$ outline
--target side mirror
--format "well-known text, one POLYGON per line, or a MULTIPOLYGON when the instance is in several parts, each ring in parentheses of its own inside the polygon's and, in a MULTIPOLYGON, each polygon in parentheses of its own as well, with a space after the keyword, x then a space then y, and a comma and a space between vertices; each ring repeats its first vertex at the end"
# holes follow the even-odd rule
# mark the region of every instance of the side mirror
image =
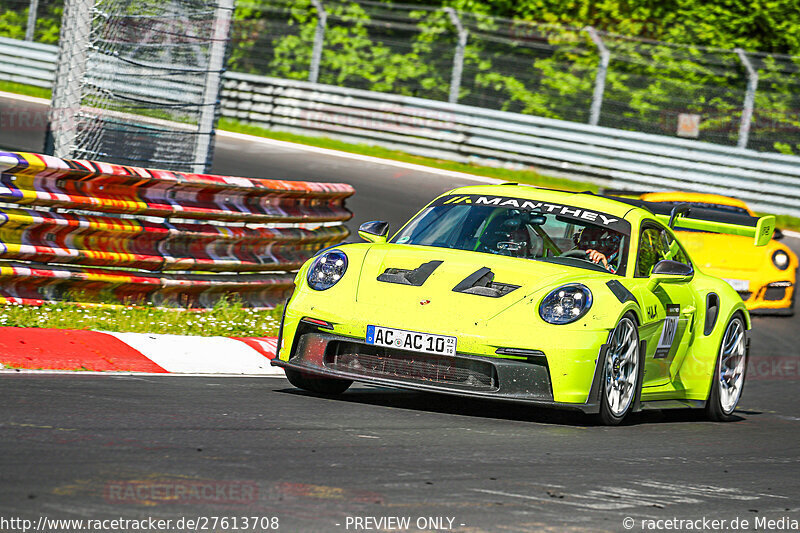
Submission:
POLYGON ((654 266, 647 286, 652 292, 660 283, 678 283, 690 281, 694 273, 693 268, 689 265, 680 262, 669 260, 661 260, 654 266))
POLYGON ((784 234, 780 229, 776 228, 775 227, 773 234, 773 240, 780 240, 784 238, 784 234))
POLYGON ((385 221, 371 221, 362 224, 359 228, 358 233, 361 238, 368 242, 375 243, 381 243, 386 242, 389 229, 389 223, 385 221))

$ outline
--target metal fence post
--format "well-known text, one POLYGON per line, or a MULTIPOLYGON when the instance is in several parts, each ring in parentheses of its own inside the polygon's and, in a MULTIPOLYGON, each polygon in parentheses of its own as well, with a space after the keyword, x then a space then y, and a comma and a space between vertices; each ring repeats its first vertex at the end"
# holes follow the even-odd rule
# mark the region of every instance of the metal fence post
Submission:
POLYGON ((209 60, 203 95, 201 112, 198 122, 198 137, 195 145, 194 162, 192 166, 195 173, 207 173, 211 157, 212 144, 219 105, 219 97, 222 75, 225 65, 226 53, 234 7, 234 0, 218 0, 215 10, 213 36, 209 51, 209 60))
POLYGON ((25 41, 34 41, 35 27, 37 18, 38 4, 38 0, 30 0, 28 16, 26 30, 25 41))
POLYGON ((317 25, 316 27, 309 74, 309 82, 314 83, 318 83, 320 65, 321 61, 321 56, 324 44, 325 33, 327 22, 327 14, 321 0, 311 0, 317 11, 317 25))
POLYGON ((448 102, 452 103, 457 103, 460 89, 463 70, 463 65, 468 36, 468 32, 463 26, 457 13, 453 7, 445 7, 444 10, 448 15, 452 24, 455 26, 458 34, 458 39, 454 56, 453 63, 449 96, 448 102))
POLYGON ((747 72, 748 79, 746 92, 740 125, 737 146, 742 149, 747 148, 754 107, 755 94, 757 90, 758 82, 758 74, 752 65, 744 50, 740 48, 736 48, 735 50, 747 72))
POLYGON ((599 122, 605 86, 606 75, 610 60, 610 53, 604 44, 601 38, 592 26, 587 26, 584 30, 586 31, 598 49, 600 56, 600 61, 596 75, 595 84, 590 112, 589 125, 597 125, 599 122))

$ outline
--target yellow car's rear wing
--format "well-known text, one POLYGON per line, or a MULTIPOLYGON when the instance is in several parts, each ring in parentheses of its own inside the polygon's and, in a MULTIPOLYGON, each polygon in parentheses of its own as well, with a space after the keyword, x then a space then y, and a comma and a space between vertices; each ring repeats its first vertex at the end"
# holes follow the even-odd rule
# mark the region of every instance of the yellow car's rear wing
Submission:
MULTIPOLYGON (((725 222, 695 218, 691 216, 676 216, 671 225, 675 229, 687 229, 744 236, 754 238, 754 246, 765 246, 772 239, 775 228, 775 217, 771 215, 758 218, 746 216, 736 215, 736 218, 749 219, 747 224, 725 222), (754 221, 756 225, 749 225, 750 221, 754 221)), ((671 216, 667 215, 656 214, 657 218, 670 222, 671 216)))
POLYGON ((687 203, 647 202, 642 200, 625 198, 614 198, 620 201, 641 207, 650 211, 658 218, 674 229, 682 229, 753 237, 755 246, 764 246, 772 239, 775 228, 775 216, 754 217, 744 214, 697 207, 687 203))

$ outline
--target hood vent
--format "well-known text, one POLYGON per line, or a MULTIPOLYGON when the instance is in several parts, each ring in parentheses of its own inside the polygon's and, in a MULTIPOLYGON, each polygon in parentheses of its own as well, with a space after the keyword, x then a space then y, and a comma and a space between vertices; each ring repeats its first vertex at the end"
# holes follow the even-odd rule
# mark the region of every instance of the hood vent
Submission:
POLYGON ((444 262, 437 260, 424 263, 415 269, 411 270, 394 268, 388 268, 381 274, 377 277, 377 281, 415 286, 422 286, 432 273, 437 268, 444 262))
POLYGON ((478 270, 466 278, 453 288, 453 292, 459 292, 495 298, 503 297, 521 286, 509 284, 493 282, 494 274, 488 267, 483 267, 478 270))

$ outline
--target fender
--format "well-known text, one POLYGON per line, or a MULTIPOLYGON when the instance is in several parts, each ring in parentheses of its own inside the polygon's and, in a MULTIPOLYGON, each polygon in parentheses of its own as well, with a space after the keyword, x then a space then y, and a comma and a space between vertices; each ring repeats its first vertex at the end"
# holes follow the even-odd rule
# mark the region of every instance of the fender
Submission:
MULTIPOLYGON (((725 330, 730 320, 737 314, 741 314, 745 321, 746 329, 750 329, 750 317, 741 299, 737 302, 731 304, 730 300, 723 297, 720 301, 719 315, 713 329, 709 335, 697 335, 693 345, 686 357, 676 377, 676 381, 684 387, 686 399, 699 400, 703 401, 707 400, 710 390, 717 357, 725 330)), ((705 319, 705 308, 703 308, 703 316, 698 318, 705 319)), ((696 330, 697 333, 701 333, 702 329, 696 330)))

